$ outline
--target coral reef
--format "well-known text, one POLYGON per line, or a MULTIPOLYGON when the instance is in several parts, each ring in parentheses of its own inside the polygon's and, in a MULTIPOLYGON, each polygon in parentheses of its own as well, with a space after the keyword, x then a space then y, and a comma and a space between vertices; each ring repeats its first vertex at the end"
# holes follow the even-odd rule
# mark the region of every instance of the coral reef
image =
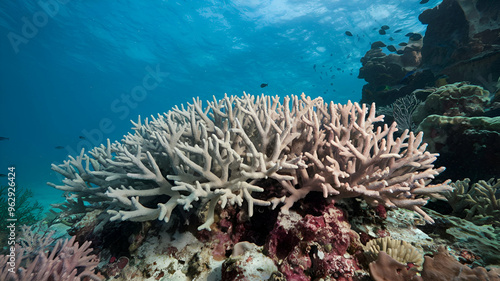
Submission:
POLYGON ((500 265, 500 247, 497 246, 500 244, 500 228, 492 225, 477 225, 467 220, 454 216, 444 215, 432 210, 427 210, 436 221, 434 225, 430 225, 420 226, 420 228, 431 236, 435 244, 446 244, 451 249, 458 253, 465 249, 469 251, 480 258, 474 261, 473 265, 477 266, 500 265))
POLYGON ((37 253, 26 253, 30 248, 16 246, 15 257, 15 261, 11 262, 11 254, 7 255, 0 255, 0 280, 11 281, 23 280, 24 281, 76 281, 87 280, 100 280, 102 279, 93 272, 98 262, 96 256, 91 254, 90 242, 85 242, 80 246, 75 240, 75 236, 70 239, 62 240, 58 240, 55 246, 50 250, 42 249, 37 253))
POLYGON ((478 225, 489 224, 500 226, 500 220, 498 219, 500 214, 500 199, 496 199, 499 189, 500 191, 500 180, 495 181, 493 178, 487 181, 481 180, 470 186, 470 179, 467 178, 461 181, 457 181, 451 184, 454 188, 454 191, 449 191, 443 194, 453 209, 453 214, 459 216, 465 216, 464 218, 473 222, 478 225))
POLYGON ((321 215, 315 216, 309 214, 304 216, 291 211, 289 215, 280 214, 264 248, 270 257, 279 263, 279 271, 289 280, 313 280, 330 276, 344 280, 353 280, 357 267, 355 259, 347 252, 351 244, 360 244, 358 236, 351 228, 342 211, 332 205, 324 206, 324 211, 321 215))
POLYGON ((37 223, 37 224, 30 226, 25 225, 21 226, 21 234, 17 241, 23 252, 23 256, 24 258, 33 260, 40 252, 45 252, 49 250, 52 245, 53 248, 56 239, 52 236, 55 234, 55 230, 49 230, 48 226, 41 223, 37 223))
POLYGON ((429 145, 429 150, 441 154, 438 163, 442 165, 446 164, 449 169, 444 174, 447 178, 460 179, 465 175, 470 175, 476 179, 494 177, 500 173, 500 145, 500 117, 464 117, 460 116, 452 117, 437 115, 430 115, 421 122, 417 129, 424 132, 424 139, 429 145), (458 151, 463 151, 469 153, 455 153, 458 151))
POLYGON ((272 259, 271 259, 262 253, 262 248, 252 243, 246 242, 238 242, 234 247, 231 257, 224 262, 222 266, 222 275, 221 281, 228 280, 240 280, 244 281, 261 280, 269 280, 274 272, 277 272, 277 268, 272 259))
POLYGON ((417 271, 412 267, 408 267, 407 265, 397 261, 389 255, 382 251, 380 252, 376 261, 370 263, 369 265, 371 277, 376 281, 389 281, 387 280, 396 281, 423 281, 421 277, 417 275, 417 271))
MULTIPOLYGON (((500 69, 498 65, 500 61, 500 24, 498 20, 500 13, 500 3, 496 1, 470 0, 445 0, 433 9, 425 10, 419 17, 420 22, 428 25, 423 41, 422 56, 422 66, 430 68, 436 73, 448 75, 448 82, 470 81, 475 84, 487 87, 488 80, 497 81, 500 75, 500 69)), ((488 90, 497 90, 488 88, 488 90)))
POLYGON ((472 269, 466 266, 461 264, 452 256, 448 252, 444 247, 439 247, 437 253, 435 253, 433 257, 426 256, 424 261, 423 270, 421 274, 422 280, 426 281, 428 280, 437 281, 460 280, 476 280, 487 281, 500 280, 500 270, 496 269, 489 271, 481 267, 477 267, 472 269))
POLYGON ((420 103, 413 115, 413 119, 416 124, 420 124, 425 117, 435 114, 435 115, 452 116, 465 116, 472 117, 484 115, 490 104, 490 95, 489 91, 485 90, 481 87, 475 85, 471 85, 465 82, 458 82, 460 83, 448 84, 434 89, 427 97, 424 102, 420 103))
POLYGON ((422 143, 422 134, 415 135, 406 131, 395 139, 396 125, 374 128, 374 123, 383 120, 383 116, 375 117, 375 107, 349 103, 344 105, 323 102, 322 98, 312 99, 304 95, 285 97, 281 104, 278 97, 262 96, 256 97, 246 94, 242 97, 228 96, 208 103, 205 109, 197 98, 186 107, 176 108, 143 124, 140 119, 134 126, 135 133, 127 135, 122 142, 108 143, 95 148, 86 155, 83 150, 80 155, 52 168, 66 177, 61 186, 49 184, 59 189, 72 193, 71 197, 86 202, 86 207, 105 210, 111 215, 111 220, 147 221, 156 219, 168 221, 174 208, 180 205, 185 211, 196 210, 200 216, 205 211, 204 222, 198 229, 209 229, 213 222, 216 206, 224 208, 228 205, 246 206, 248 216, 252 217, 255 206, 269 206, 273 208, 282 203, 281 211, 286 214, 293 204, 312 192, 320 192, 324 197, 339 198, 361 197, 373 206, 380 204, 390 208, 405 208, 420 213, 428 222, 433 220, 419 207, 426 204, 429 196, 435 196, 451 187, 446 184, 428 185, 444 168, 433 168, 436 155, 425 151, 426 145, 422 143))
MULTIPOLYGON (((118 257, 107 249, 101 252, 101 261, 99 265, 99 269, 108 279, 119 280, 177 280, 181 281, 198 280, 216 281, 222 279, 222 266, 226 255, 222 258, 214 256, 214 249, 220 245, 221 241, 216 240, 206 241, 198 239, 192 233, 173 223, 174 218, 168 223, 159 224, 157 228, 149 232, 130 258, 124 257, 118 257)), ((204 231, 195 231, 199 235, 204 231)))
POLYGON ((418 70, 422 59, 421 53, 422 43, 422 37, 415 41, 410 38, 407 44, 396 54, 392 54, 386 55, 379 46, 372 44, 372 49, 369 50, 361 60, 362 66, 360 69, 358 77, 364 79, 369 83, 363 87, 361 102, 366 103, 376 102, 378 106, 383 106, 391 104, 395 99, 403 97, 409 94, 416 89, 434 85, 433 78, 433 74, 427 71, 418 70))
MULTIPOLYGON (((404 47, 406 54, 401 55, 391 54, 387 55, 378 47, 372 47, 361 60, 363 65, 360 70, 359 77, 364 79, 369 83, 376 85, 394 85, 402 79, 404 78, 405 74, 409 71, 415 70, 419 64, 419 60, 417 58, 413 59, 413 63, 408 63, 409 59, 404 59, 410 52, 419 52, 421 47, 421 41, 410 41, 408 45, 404 47)), ((420 56, 418 55, 414 57, 420 56)))
POLYGON ((500 280, 500 270, 496 269, 488 271, 482 267, 477 267, 472 269, 466 266, 461 264, 452 256, 448 252, 444 247, 439 247, 437 252, 432 257, 426 255, 421 276, 416 275, 416 271, 397 261, 392 258, 384 252, 381 252, 376 262, 370 263, 370 271, 372 276, 375 281, 391 280, 398 281, 437 281, 460 280, 466 281, 469 280, 476 280, 487 281, 500 280))
POLYGON ((500 171, 498 164, 500 160, 500 130, 498 113, 498 104, 495 100, 495 96, 488 91, 479 86, 469 84, 464 82, 442 86, 438 88, 432 88, 414 91, 415 95, 425 99, 417 108, 413 115, 413 120, 420 125, 416 129, 424 132, 424 141, 429 144, 429 150, 440 154, 437 164, 444 165, 449 169, 441 176, 455 180, 462 179, 465 174, 475 179, 495 177, 500 171), (456 151, 462 151, 468 153, 456 153, 456 151))
POLYGON ((421 101, 417 97, 415 92, 397 99, 391 104, 386 106, 377 108, 377 113, 385 115, 386 119, 388 117, 398 124, 398 129, 403 131, 407 129, 410 131, 416 131, 417 125, 413 120, 413 115, 421 101))
POLYGON ((453 190, 442 193, 446 198, 448 203, 452 209, 451 214, 457 216, 462 214, 470 205, 467 200, 469 193, 473 193, 473 186, 470 185, 470 180, 471 179, 467 178, 463 180, 458 180, 449 184, 453 187, 453 190))
POLYGON ((418 268, 421 268, 424 260, 423 255, 420 251, 409 243, 405 242, 405 241, 393 239, 389 237, 385 237, 381 238, 375 239, 369 241, 365 246, 365 253, 371 261, 376 260, 380 252, 384 252, 390 256, 397 261, 406 265, 410 263, 414 265, 418 268))
POLYGON ((367 103, 376 102, 378 106, 386 106, 418 89, 465 81, 469 81, 473 84, 481 86, 493 93, 497 93, 500 89, 500 38, 500 25, 498 20, 500 8, 500 4, 494 1, 472 0, 445 0, 434 8, 426 10, 418 17, 421 22, 428 26, 424 37, 416 42, 410 40, 406 46, 396 54, 385 55, 379 47, 386 44, 377 44, 370 49, 361 60, 363 66, 360 70, 359 78, 364 78, 368 83, 363 87, 362 102, 367 103))

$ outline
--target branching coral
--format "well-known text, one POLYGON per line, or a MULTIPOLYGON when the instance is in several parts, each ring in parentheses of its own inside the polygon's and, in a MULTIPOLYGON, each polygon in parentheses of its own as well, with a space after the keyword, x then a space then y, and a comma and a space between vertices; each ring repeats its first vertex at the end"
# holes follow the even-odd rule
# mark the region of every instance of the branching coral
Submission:
POLYGON ((500 215, 500 199, 497 198, 500 187, 500 179, 495 182, 493 178, 487 181, 481 180, 471 186, 469 178, 450 184, 456 188, 452 191, 446 192, 443 194, 448 200, 453 209, 453 213, 457 215, 465 213, 466 214, 465 218, 479 225, 486 224, 493 224, 498 226, 500 222, 497 217, 500 215))
POLYGON ((500 180, 495 181, 493 178, 488 181, 481 180, 476 183, 474 187, 475 191, 473 194, 468 194, 466 199, 472 207, 468 212, 467 219, 474 221, 480 221, 486 224, 493 223, 497 225, 500 223, 498 219, 500 212, 500 199, 496 198, 500 187, 500 180))
POLYGON ((50 253, 42 250, 32 260, 29 256, 24 255, 25 250, 20 247, 16 247, 15 261, 11 263, 11 257, 8 255, 0 255, 0 280, 11 281, 46 281, 50 280, 59 281, 101 280, 101 278, 94 274, 93 270, 98 265, 98 258, 94 255, 90 255, 91 250, 89 242, 85 242, 80 246, 75 240, 75 236, 70 239, 59 240, 50 253))
POLYGON ((252 217, 254 205, 275 207, 282 202, 281 210, 285 213, 298 201, 311 192, 320 192, 326 197, 341 198, 361 196, 372 205, 383 204, 388 207, 398 207, 417 211, 428 221, 433 221, 420 208, 431 196, 450 188, 447 184, 427 185, 443 168, 434 168, 433 163, 438 155, 426 152, 426 145, 422 143, 422 134, 415 135, 406 131, 398 139, 393 136, 397 129, 395 124, 374 129, 374 123, 382 120, 383 116, 375 116, 375 107, 350 103, 343 105, 323 102, 321 98, 312 99, 306 96, 286 96, 282 103, 277 96, 252 96, 245 93, 243 97, 227 96, 220 100, 215 99, 204 108, 199 98, 185 107, 176 107, 162 115, 134 123, 134 134, 128 134, 122 141, 95 148, 88 155, 84 153, 52 168, 66 177, 62 186, 50 185, 72 193, 95 208, 107 209, 113 220, 143 221, 157 219, 168 221, 174 208, 179 205, 187 211, 191 209, 201 210, 208 205, 206 220, 198 229, 210 229, 217 205, 223 208, 228 204, 246 207, 248 215, 252 217))
POLYGON ((29 259, 33 259, 38 255, 40 251, 44 252, 47 251, 52 244, 56 242, 53 236, 56 232, 54 230, 50 231, 46 225, 41 223, 37 223, 37 224, 30 226, 25 225, 21 226, 21 235, 19 236, 18 243, 23 251, 23 257, 29 259))
POLYGON ((446 198, 448 203, 451 207, 454 215, 458 215, 464 212, 469 206, 469 202, 465 199, 466 195, 473 192, 473 188, 470 184, 470 179, 466 178, 466 179, 453 182, 450 184, 454 189, 443 193, 446 198))

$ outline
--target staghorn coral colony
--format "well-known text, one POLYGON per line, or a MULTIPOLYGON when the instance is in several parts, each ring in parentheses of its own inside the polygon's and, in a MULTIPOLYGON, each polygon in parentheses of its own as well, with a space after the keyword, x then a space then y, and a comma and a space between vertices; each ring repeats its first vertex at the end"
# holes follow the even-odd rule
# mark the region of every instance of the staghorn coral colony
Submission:
POLYGON ((375 128, 374 123, 382 120, 383 116, 375 116, 375 106, 368 107, 356 103, 347 105, 327 104, 320 98, 312 99, 306 95, 286 97, 281 103, 278 97, 260 96, 256 97, 246 94, 242 97, 230 96, 211 102, 204 109, 199 99, 185 107, 176 108, 149 121, 134 123, 134 134, 128 134, 122 142, 109 143, 72 159, 59 166, 53 165, 53 169, 65 176, 64 185, 49 184, 59 189, 67 191, 97 209, 105 209, 112 220, 144 221, 158 219, 168 222, 174 207, 179 206, 188 211, 196 204, 199 209, 208 208, 204 222, 198 229, 209 229, 214 220, 214 213, 217 205, 224 209, 227 204, 246 207, 249 218, 254 214, 254 206, 276 206, 282 203, 281 211, 287 213, 294 203, 312 192, 319 192, 325 197, 339 198, 361 197, 374 206, 381 204, 390 208, 398 207, 416 211, 428 221, 433 222, 420 207, 427 202, 428 197, 450 189, 447 184, 427 185, 443 168, 433 168, 436 155, 425 151, 426 145, 422 143, 422 134, 406 133, 395 139, 396 124, 375 128), (161 196, 168 200, 163 201, 150 203, 161 196))
MULTIPOLYGON (((91 230, 74 226, 71 231, 85 237, 100 231, 115 231, 120 221, 141 222, 141 232, 133 234, 128 255, 163 255, 148 247, 163 245, 150 232, 156 232, 165 242, 179 236, 198 244, 205 256, 196 258, 209 263, 226 260, 222 265, 221 279, 247 275, 241 262, 235 264, 234 258, 227 260, 226 252, 246 240, 260 244, 256 251, 266 254, 268 264, 278 264, 277 270, 268 273, 268 278, 275 278, 279 275, 288 280, 307 280, 308 275, 320 277, 335 275, 349 280, 355 277, 359 268, 353 253, 362 248, 357 233, 350 228, 345 212, 333 204, 339 200, 359 197, 364 203, 379 208, 401 208, 413 211, 429 223, 434 220, 421 209, 430 197, 445 198, 439 194, 452 189, 447 183, 429 184, 432 179, 445 169, 432 165, 438 155, 427 152, 420 133, 416 135, 406 130, 396 138, 397 124, 382 125, 383 116, 375 116, 375 107, 350 103, 343 105, 325 102, 322 98, 312 98, 305 95, 280 97, 243 95, 227 96, 220 100, 215 99, 204 106, 198 98, 186 106, 176 107, 163 115, 133 122, 134 133, 128 133, 121 142, 108 143, 80 155, 51 168, 66 177, 62 185, 49 184, 67 192, 67 202, 59 215, 81 213, 93 215, 91 230), (266 234, 259 225, 263 213, 270 216, 266 234), (194 231, 181 225, 201 221, 194 231)), ((177 261, 168 260, 170 277, 183 271, 178 260, 192 260, 196 254, 175 244, 161 250, 171 252, 177 261)), ((139 272, 131 270, 122 274, 128 278, 140 276, 139 272)), ((192 275, 202 280, 206 274, 199 268, 192 275)), ((155 267, 156 276, 167 276, 163 268, 155 267)), ((117 272, 103 267, 102 272, 117 272)), ((106 241, 95 241, 102 247, 106 241)), ((210 266, 205 271, 216 270, 210 266)))
MULTIPOLYGON (((424 36, 414 33, 396 54, 385 55, 382 50, 383 42, 375 42, 363 58, 359 77, 369 82, 363 89, 362 103, 334 104, 319 97, 250 95, 228 96, 205 103, 196 97, 192 103, 173 108, 166 113, 133 122, 133 130, 120 141, 106 143, 68 159, 61 165, 51 167, 66 179, 50 186, 65 191, 66 202, 52 206, 50 218, 33 227, 22 227, 14 272, 0 267, 0 280, 272 280, 306 281, 313 280, 426 280, 500 280, 499 179, 499 122, 500 94, 498 81, 499 43, 498 9, 483 10, 485 1, 444 0, 440 5, 423 13, 419 19, 430 26, 424 36), (380 109, 385 105, 387 116, 376 114, 375 101, 380 109), (441 24, 444 17, 451 25, 441 24)), ((3 265, 9 262, 9 254, 0 256, 3 265)))
POLYGON ((448 277, 460 271, 470 278, 496 278, 499 270, 479 267, 472 270, 463 263, 485 265, 498 262, 496 253, 476 255, 500 241, 497 230, 491 226, 467 227, 423 206, 430 200, 448 200, 456 213, 467 209, 467 219, 495 222, 496 206, 495 191, 498 185, 492 180, 469 187, 468 182, 434 181, 445 168, 433 166, 439 154, 429 152, 422 133, 399 132, 395 122, 389 125, 383 123, 384 116, 377 116, 375 105, 352 103, 342 105, 307 96, 254 96, 245 93, 241 96, 229 96, 204 103, 198 99, 157 116, 133 122, 133 130, 119 142, 108 142, 51 168, 65 177, 61 185, 48 184, 65 192, 66 202, 54 206, 51 225, 62 224, 72 238, 63 242, 45 227, 23 228, 20 240, 25 246, 16 250, 21 258, 15 268, 18 272, 0 271, 5 280, 104 280, 370 280, 369 274, 374 280, 432 280, 446 267, 448 277), (465 249, 457 254, 463 260, 455 261, 449 252, 436 246, 446 236, 456 238, 452 249, 465 249), (436 252, 435 259, 422 255, 436 252), (431 232, 447 234, 429 237, 431 232))
MULTIPOLYGON (((5 280, 101 280, 105 279, 136 280, 369 280, 368 273, 375 280, 432 280, 442 266, 426 256, 423 263, 423 254, 436 252, 440 237, 430 237, 424 231, 437 220, 436 229, 446 227, 446 235, 456 237, 454 248, 470 249, 455 254, 463 257, 462 263, 454 262, 449 253, 440 248, 438 255, 446 256, 449 267, 468 274, 469 278, 493 278, 498 271, 472 270, 462 264, 482 261, 475 254, 493 245, 481 236, 497 237, 496 230, 485 226, 474 230, 474 239, 463 240, 474 227, 464 228, 432 210, 423 207, 430 200, 448 200, 458 212, 470 207, 468 218, 479 212, 490 213, 489 220, 494 222, 495 186, 492 180, 469 187, 468 181, 452 184, 448 181, 430 183, 445 169, 434 165, 438 155, 427 151, 422 132, 415 134, 407 130, 398 133, 397 123, 383 124, 383 116, 376 116, 376 107, 351 103, 342 105, 307 96, 253 96, 245 93, 241 96, 229 96, 204 103, 198 99, 157 116, 133 122, 133 130, 120 141, 106 143, 51 168, 65 177, 61 185, 48 184, 65 192, 66 203, 54 205, 52 224, 64 225, 72 239, 63 242, 45 227, 25 227, 20 237, 25 246, 16 273, 0 271, 5 280), (485 206, 479 208, 476 202, 483 202, 485 206)), ((496 263, 496 255, 483 256, 483 262, 496 263)))

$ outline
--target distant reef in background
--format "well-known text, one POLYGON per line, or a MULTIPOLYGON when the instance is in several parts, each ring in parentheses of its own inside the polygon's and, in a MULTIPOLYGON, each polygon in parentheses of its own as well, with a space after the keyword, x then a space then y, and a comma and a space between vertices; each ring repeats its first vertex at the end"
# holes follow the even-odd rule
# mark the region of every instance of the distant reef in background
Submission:
POLYGON ((500 2, 480 0, 444 0, 441 4, 431 9, 426 10, 419 16, 419 20, 428 27, 424 37, 408 33, 408 43, 402 43, 396 53, 386 54, 380 46, 386 45, 374 43, 361 60, 362 66, 358 76, 368 82, 363 88, 361 103, 375 102, 380 113, 386 115, 386 122, 391 123, 394 119, 401 126, 404 120, 408 129, 424 130, 424 141, 430 144, 430 151, 440 153, 439 164, 447 167, 447 171, 442 174, 443 178, 450 178, 457 180, 467 177, 477 180, 490 178, 500 174, 500 125, 500 2))

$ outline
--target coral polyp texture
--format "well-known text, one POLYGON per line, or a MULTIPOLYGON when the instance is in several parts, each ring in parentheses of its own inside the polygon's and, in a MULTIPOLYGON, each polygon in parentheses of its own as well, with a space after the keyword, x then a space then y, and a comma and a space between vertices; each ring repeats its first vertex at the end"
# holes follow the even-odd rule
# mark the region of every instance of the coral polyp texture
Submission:
POLYGON ((177 205, 188 211, 193 208, 201 213, 206 210, 204 222, 198 229, 210 229, 217 207, 225 208, 228 204, 242 206, 252 217, 254 205, 276 207, 281 204, 281 211, 286 214, 293 205, 311 192, 320 192, 326 198, 361 197, 371 204, 410 209, 420 214, 428 221, 433 221, 420 207, 426 203, 429 197, 450 189, 447 183, 430 185, 430 181, 445 169, 432 165, 438 155, 426 152, 426 144, 422 143, 422 135, 406 131, 396 138, 397 124, 374 127, 375 123, 383 120, 383 116, 375 116, 375 105, 368 106, 350 102, 345 105, 324 102, 322 98, 313 99, 303 94, 299 96, 285 96, 282 101, 278 96, 253 96, 246 93, 242 96, 226 96, 220 100, 215 99, 204 106, 200 99, 193 99, 193 103, 171 109, 168 113, 133 123, 134 134, 128 133, 121 142, 107 143, 66 161, 61 165, 52 165, 53 170, 65 176, 64 185, 48 184, 70 193, 89 207, 106 210, 112 220, 146 221, 156 219, 168 221, 177 205))

